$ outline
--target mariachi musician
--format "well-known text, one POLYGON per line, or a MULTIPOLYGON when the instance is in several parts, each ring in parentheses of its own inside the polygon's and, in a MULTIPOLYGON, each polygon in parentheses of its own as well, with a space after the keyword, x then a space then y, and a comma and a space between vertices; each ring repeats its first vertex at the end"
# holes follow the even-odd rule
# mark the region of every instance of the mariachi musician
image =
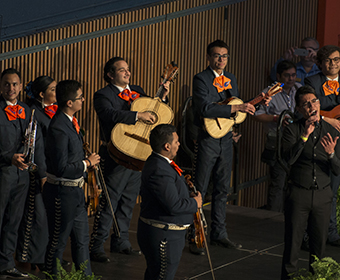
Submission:
POLYGON ((144 275, 144 279, 165 279, 169 280, 174 278, 182 253, 185 243, 185 238, 186 230, 193 221, 193 215, 202 204, 202 198, 200 193, 193 197, 189 197, 189 189, 182 174, 182 170, 174 163, 173 159, 176 155, 180 144, 178 138, 175 126, 168 124, 160 124, 151 131, 150 138, 150 144, 153 151, 147 160, 143 169, 142 174, 141 194, 142 198, 140 217, 138 224, 137 236, 139 245, 146 259, 147 264, 147 268, 144 275))
MULTIPOLYGON (((10 68, 3 71, 0 78, 0 88, 1 92, 0 101, 0 136, 0 193, 1 197, 0 206, 0 223, 1 227, 0 238, 0 277, 23 278, 29 277, 26 273, 21 272, 15 268, 15 264, 13 256, 16 248, 18 235, 18 228, 25 208, 20 205, 24 205, 27 194, 29 183, 29 177, 27 169, 29 165, 24 157, 24 138, 25 132, 29 125, 31 116, 31 111, 29 107, 18 99, 22 86, 20 74, 17 70, 10 68)), ((35 153, 38 166, 37 177, 42 178, 45 176, 45 160, 39 161, 44 158, 40 130, 38 129, 35 144, 35 153)), ((26 145, 30 145, 27 140, 26 145)))
MULTIPOLYGON (((42 197, 42 189, 45 179, 39 181, 34 172, 30 172, 30 186, 25 208, 26 210, 22 220, 18 234, 19 235, 17 248, 16 251, 16 259, 20 262, 27 262, 31 263, 32 268, 35 268, 34 264, 38 265, 40 270, 44 270, 45 255, 48 239, 48 232, 46 212, 42 197)), ((45 147, 45 145, 48 127, 52 118, 56 112, 58 106, 56 104, 56 95, 55 91, 56 87, 56 83, 50 76, 40 76, 32 82, 28 83, 25 90, 30 108, 35 110, 34 113, 34 120, 36 120, 38 124, 38 129, 40 129, 42 133, 45 147)))
MULTIPOLYGON (((140 96, 146 96, 144 91, 140 86, 129 85, 131 75, 128 64, 123 58, 117 57, 113 57, 105 64, 104 71, 104 78, 108 85, 98 91, 94 95, 94 107, 98 116, 100 124, 100 135, 102 142, 99 152, 103 163, 104 177, 108 190, 112 206, 115 213, 119 229, 119 235, 115 232, 111 237, 110 252, 117 252, 129 255, 140 255, 140 251, 132 249, 128 232, 133 209, 140 189, 140 183, 141 173, 127 168, 116 163, 107 153, 107 145, 110 140, 111 131, 117 123, 134 124, 139 120, 148 121, 154 124, 155 118, 150 112, 138 112, 130 111, 131 102, 140 96)), ((92 261, 103 262, 109 262, 110 260, 105 253, 103 245, 107 238, 108 238, 113 219, 105 196, 102 196, 95 217, 93 231, 90 244, 90 256, 92 261)), ((169 81, 163 85, 164 88, 163 101, 166 102, 169 91, 169 81)))
POLYGON ((47 212, 49 233, 49 240, 45 260, 46 272, 56 274, 57 272, 57 259, 61 260, 69 238, 71 236, 71 244, 72 258, 75 265, 78 270, 82 264, 86 262, 84 271, 85 275, 92 275, 91 265, 89 261, 89 245, 88 218, 85 206, 85 199, 83 189, 85 171, 100 162, 100 157, 96 154, 92 154, 86 158, 83 148, 83 140, 77 120, 74 115, 81 110, 84 100, 80 82, 72 80, 66 80, 58 83, 56 87, 56 95, 58 103, 58 109, 49 126, 46 141, 46 145, 45 149, 47 169, 47 180, 44 186, 43 193, 43 197, 47 212))

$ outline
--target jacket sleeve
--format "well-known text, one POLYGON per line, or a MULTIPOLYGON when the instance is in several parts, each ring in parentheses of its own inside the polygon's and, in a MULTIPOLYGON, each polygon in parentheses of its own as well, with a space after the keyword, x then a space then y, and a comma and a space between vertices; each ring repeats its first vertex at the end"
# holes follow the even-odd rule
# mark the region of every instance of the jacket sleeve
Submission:
POLYGON ((305 143, 301 138, 299 134, 297 125, 293 124, 286 126, 286 127, 283 132, 282 141, 283 157, 289 165, 293 165, 299 157, 304 149, 305 143))
POLYGON ((136 114, 138 113, 122 108, 121 102, 114 102, 114 99, 118 99, 118 97, 113 97, 112 99, 108 97, 102 92, 96 92, 94 96, 94 107, 99 118, 103 122, 107 122, 115 124, 117 123, 134 124, 136 121, 136 114))
POLYGON ((304 82, 305 84, 310 86, 315 89, 316 93, 317 96, 320 101, 320 109, 328 111, 331 110, 340 103, 340 96, 338 96, 334 94, 332 94, 325 96, 324 92, 322 88, 322 82, 320 77, 318 76, 313 76, 309 78, 305 78, 304 82))
MULTIPOLYGON (((220 104, 216 102, 211 101, 211 93, 209 92, 209 88, 204 79, 200 76, 196 75, 193 81, 193 102, 195 109, 196 113, 198 112, 201 117, 208 118, 214 118, 219 117, 226 118, 230 118, 231 114, 231 105, 220 104)), ((236 90, 237 92, 237 87, 236 90)))

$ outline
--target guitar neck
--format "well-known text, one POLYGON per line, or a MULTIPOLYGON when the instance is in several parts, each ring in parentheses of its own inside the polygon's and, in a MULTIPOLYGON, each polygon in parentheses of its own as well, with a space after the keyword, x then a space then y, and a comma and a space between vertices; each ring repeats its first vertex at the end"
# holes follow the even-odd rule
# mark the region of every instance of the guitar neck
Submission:
POLYGON ((255 105, 261 102, 264 98, 263 96, 258 96, 256 97, 248 103, 251 103, 249 104, 255 105))
POLYGON ((162 84, 158 89, 156 93, 155 98, 157 98, 157 97, 161 99, 161 100, 163 99, 164 89, 163 85, 167 80, 168 79, 163 79, 162 84))

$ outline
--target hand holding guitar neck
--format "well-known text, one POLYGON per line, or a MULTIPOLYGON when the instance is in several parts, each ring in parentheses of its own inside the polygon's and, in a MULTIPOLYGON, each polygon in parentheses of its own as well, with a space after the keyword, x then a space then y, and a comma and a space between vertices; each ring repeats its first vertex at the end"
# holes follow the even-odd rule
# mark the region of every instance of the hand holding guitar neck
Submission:
POLYGON ((162 99, 164 102, 166 98, 170 92, 170 81, 166 81, 166 82, 159 85, 163 87, 161 97, 162 95, 162 99))

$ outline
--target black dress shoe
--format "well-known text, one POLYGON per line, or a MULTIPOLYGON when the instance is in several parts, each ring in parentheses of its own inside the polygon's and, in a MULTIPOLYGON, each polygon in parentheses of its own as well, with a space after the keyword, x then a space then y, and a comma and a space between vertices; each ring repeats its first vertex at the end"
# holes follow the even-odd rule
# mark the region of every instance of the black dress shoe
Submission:
POLYGON ((40 271, 46 271, 45 266, 43 263, 38 264, 32 263, 31 264, 31 270, 36 270, 37 266, 38 267, 40 271))
POLYGON ((62 266, 67 266, 71 265, 71 262, 64 259, 62 259, 62 266))
POLYGON ((0 272, 0 276, 6 276, 6 278, 18 279, 25 278, 29 278, 28 274, 20 272, 19 270, 14 267, 15 268, 5 270, 0 272))
POLYGON ((90 260, 96 262, 106 263, 110 262, 110 260, 106 255, 105 253, 90 253, 90 260))
POLYGON ((189 249, 192 254, 199 255, 205 255, 205 251, 204 248, 198 248, 195 243, 189 243, 189 249))
POLYGON ((242 245, 233 242, 227 238, 223 239, 217 240, 211 240, 209 244, 223 247, 230 249, 238 249, 242 248, 242 245))
POLYGON ((129 255, 141 255, 141 251, 140 250, 136 250, 132 249, 132 247, 128 248, 118 251, 120 252, 118 253, 129 255))
POLYGON ((336 240, 332 242, 328 242, 329 244, 336 247, 340 247, 340 239, 336 240))

